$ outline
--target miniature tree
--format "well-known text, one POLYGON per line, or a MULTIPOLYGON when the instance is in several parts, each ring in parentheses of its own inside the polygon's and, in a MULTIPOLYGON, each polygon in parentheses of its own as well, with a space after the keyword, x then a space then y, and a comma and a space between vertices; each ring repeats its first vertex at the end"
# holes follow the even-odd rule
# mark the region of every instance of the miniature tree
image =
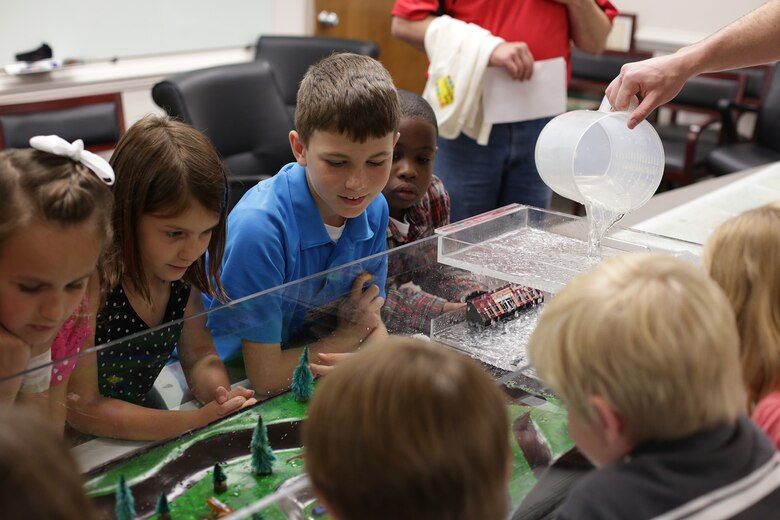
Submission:
POLYGON ((156 505, 155 512, 158 520, 171 520, 170 507, 165 493, 161 492, 156 505))
POLYGON ((313 393, 313 376, 309 366, 309 352, 308 347, 304 347, 303 351, 298 364, 293 373, 292 390, 295 400, 299 402, 305 402, 309 401, 313 393))
POLYGON ((265 520, 265 518, 261 513, 257 512, 258 513, 253 513, 251 516, 251 520, 265 520))
POLYGON ((252 467, 256 474, 261 475, 268 475, 272 474, 273 464, 276 458, 269 444, 267 429, 262 420, 262 416, 258 416, 258 423, 253 432, 252 438, 250 446, 251 450, 251 461, 252 467))
POLYGON ((134 505, 134 501, 131 490, 127 484, 124 476, 121 476, 117 486, 115 498, 115 510, 117 520, 132 520, 136 518, 136 514, 134 505))
POLYGON ((219 463, 215 463, 213 471, 212 477, 214 488, 214 493, 221 493, 227 491, 227 478, 219 463))

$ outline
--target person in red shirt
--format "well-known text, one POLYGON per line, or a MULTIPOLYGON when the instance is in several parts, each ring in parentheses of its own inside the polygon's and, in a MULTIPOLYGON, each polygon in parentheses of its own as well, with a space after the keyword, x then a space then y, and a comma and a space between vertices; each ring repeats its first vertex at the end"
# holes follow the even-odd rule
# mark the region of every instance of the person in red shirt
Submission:
MULTIPOLYGON (((511 77, 517 80, 527 80, 533 75, 533 61, 561 57, 569 61, 571 42, 586 52, 601 53, 617 9, 607 0, 397 0, 392 10, 393 19, 392 28, 393 35, 422 50, 426 31, 437 14, 446 14, 458 20, 478 25, 503 40, 490 55, 488 66, 505 68, 511 77)), ((488 144, 484 146, 462 133, 455 139, 440 138, 435 174, 443 180, 452 198, 452 220, 456 221, 514 202, 548 208, 552 193, 539 176, 535 166, 534 151, 537 137, 550 118, 542 118, 529 121, 493 125, 488 144)))

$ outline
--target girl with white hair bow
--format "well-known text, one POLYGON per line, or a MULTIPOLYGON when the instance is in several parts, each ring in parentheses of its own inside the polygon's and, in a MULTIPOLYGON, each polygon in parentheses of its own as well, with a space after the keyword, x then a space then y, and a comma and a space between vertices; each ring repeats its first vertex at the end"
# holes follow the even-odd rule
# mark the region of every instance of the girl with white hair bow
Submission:
POLYGON ((31 139, 31 149, 11 149, 0 152, 0 402, 20 402, 34 406, 51 419, 60 432, 64 428, 67 382, 76 361, 73 357, 90 334, 84 312, 87 307, 85 292, 88 280, 93 274, 110 236, 111 193, 107 185, 114 182, 113 170, 105 160, 85 150, 81 140, 70 143, 56 136, 39 136, 31 139))

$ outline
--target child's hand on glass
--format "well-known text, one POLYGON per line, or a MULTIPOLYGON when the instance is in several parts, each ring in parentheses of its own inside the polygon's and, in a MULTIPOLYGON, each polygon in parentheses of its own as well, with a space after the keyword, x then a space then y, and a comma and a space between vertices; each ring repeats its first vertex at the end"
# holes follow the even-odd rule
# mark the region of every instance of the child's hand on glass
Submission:
POLYGON ((350 294, 339 307, 339 328, 346 332, 353 332, 362 339, 369 335, 381 323, 380 310, 385 300, 379 296, 380 292, 379 288, 375 283, 365 288, 363 287, 374 278, 369 272, 363 272, 355 278, 350 294))
POLYGON ((310 369, 314 375, 322 376, 327 374, 333 370, 337 364, 352 354, 353 353, 319 353, 318 356, 319 363, 310 363, 310 369))
POLYGON ((442 313, 445 314, 449 312, 455 311, 466 307, 467 303, 455 302, 448 302, 443 305, 443 308, 442 313))

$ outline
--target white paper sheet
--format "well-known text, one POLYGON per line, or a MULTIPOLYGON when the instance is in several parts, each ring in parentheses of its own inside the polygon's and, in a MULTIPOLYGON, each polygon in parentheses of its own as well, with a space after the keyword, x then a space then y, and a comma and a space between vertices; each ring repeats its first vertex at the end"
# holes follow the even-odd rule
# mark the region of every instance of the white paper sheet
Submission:
POLYGON ((534 62, 534 72, 531 79, 526 81, 517 81, 512 79, 503 67, 487 67, 483 84, 483 101, 484 121, 494 124, 525 121, 562 114, 566 109, 566 61, 562 58, 549 59, 534 62))
POLYGON ((768 164, 757 172, 633 226, 634 229, 650 232, 692 242, 703 244, 714 229, 724 221, 746 211, 763 205, 780 201, 780 162, 768 164))

